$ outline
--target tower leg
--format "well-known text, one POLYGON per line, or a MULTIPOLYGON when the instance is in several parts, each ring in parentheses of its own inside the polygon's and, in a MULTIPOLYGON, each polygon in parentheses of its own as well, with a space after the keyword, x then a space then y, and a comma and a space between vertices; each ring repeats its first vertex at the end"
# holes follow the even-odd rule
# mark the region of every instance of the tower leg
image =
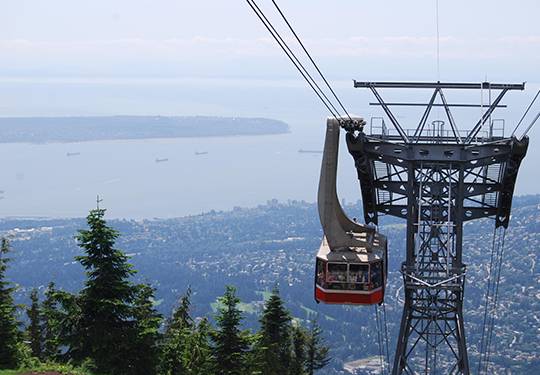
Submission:
POLYGON ((408 338, 410 331, 410 322, 411 318, 410 313, 410 297, 406 295, 402 316, 400 328, 394 360, 392 375, 396 375, 401 374, 403 370, 406 363, 405 354, 408 338))

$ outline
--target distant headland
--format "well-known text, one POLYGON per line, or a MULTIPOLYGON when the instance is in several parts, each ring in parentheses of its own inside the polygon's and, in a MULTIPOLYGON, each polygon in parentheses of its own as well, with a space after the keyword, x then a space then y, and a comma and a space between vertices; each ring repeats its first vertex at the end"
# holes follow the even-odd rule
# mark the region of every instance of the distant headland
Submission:
POLYGON ((83 117, 0 117, 0 143, 40 143, 63 142, 82 142, 87 141, 162 138, 204 137, 214 137, 248 135, 268 135, 289 133, 289 125, 278 120, 259 118, 216 117, 202 116, 181 117, 175 116, 90 116, 83 117))

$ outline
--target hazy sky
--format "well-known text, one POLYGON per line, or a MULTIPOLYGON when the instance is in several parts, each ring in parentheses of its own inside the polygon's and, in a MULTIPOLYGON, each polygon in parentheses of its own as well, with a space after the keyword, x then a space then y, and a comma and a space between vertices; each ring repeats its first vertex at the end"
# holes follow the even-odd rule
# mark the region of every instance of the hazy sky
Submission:
MULTIPOLYGON (((268 79, 297 76, 243 0, 115 0, 32 0, 2 0, 0 16, 0 75, 5 76, 37 76, 144 77, 155 76, 196 77, 261 77, 268 79)), ((429 79, 435 77, 435 0, 402 1, 326 0, 280 0, 280 4, 310 49, 331 77, 342 79, 357 77, 415 77, 429 79)), ((537 68, 540 64, 540 30, 538 23, 540 4, 538 0, 518 1, 496 0, 440 0, 441 69, 442 78, 460 76, 466 79, 482 78, 539 81, 537 68)), ((282 25, 268 0, 258 0, 277 24, 282 25)))
MULTIPOLYGON (((114 0, 0 0, 0 115, 139 114, 191 114, 268 116, 288 120, 304 116, 316 121, 327 114, 243 0, 114 0)), ((352 87, 351 80, 436 80, 436 43, 435 0, 404 1, 400 0, 280 0, 279 3, 328 77, 354 112, 365 112, 365 102, 352 87)), ((440 52, 441 80, 528 82, 528 90, 522 98, 527 101, 540 83, 540 31, 537 18, 540 13, 540 1, 474 0, 440 0, 440 52)), ((270 0, 257 0, 279 29, 286 31, 270 0)))

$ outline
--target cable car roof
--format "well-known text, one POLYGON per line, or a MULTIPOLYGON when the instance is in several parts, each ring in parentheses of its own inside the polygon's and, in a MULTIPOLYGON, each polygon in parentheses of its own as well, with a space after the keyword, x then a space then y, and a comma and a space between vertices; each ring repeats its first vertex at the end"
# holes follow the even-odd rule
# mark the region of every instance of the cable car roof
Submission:
POLYGON ((318 258, 330 262, 361 263, 367 263, 379 260, 383 260, 384 253, 381 249, 375 248, 368 252, 366 248, 359 247, 352 249, 335 250, 331 251, 325 239, 324 238, 316 258, 318 258))

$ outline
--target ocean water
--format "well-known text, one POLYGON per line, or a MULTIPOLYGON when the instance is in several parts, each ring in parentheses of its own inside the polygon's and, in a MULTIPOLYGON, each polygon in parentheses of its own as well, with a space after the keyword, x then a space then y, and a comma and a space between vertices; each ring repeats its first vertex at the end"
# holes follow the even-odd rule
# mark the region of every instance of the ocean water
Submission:
MULTIPOLYGON (((298 149, 311 150, 323 150, 324 122, 316 132, 308 133, 299 131, 281 135, 164 139, 38 144, 0 144, 0 160, 4 160, 0 182, 0 217, 16 216, 81 217, 96 205, 97 194, 103 199, 102 206, 108 209, 108 216, 131 218, 177 217, 213 210, 226 210, 236 206, 247 207, 255 206, 271 199, 315 201, 322 154, 313 153, 299 153, 298 149)), ((352 160, 342 144, 340 177, 340 196, 349 201, 359 199, 359 189, 352 160)))

